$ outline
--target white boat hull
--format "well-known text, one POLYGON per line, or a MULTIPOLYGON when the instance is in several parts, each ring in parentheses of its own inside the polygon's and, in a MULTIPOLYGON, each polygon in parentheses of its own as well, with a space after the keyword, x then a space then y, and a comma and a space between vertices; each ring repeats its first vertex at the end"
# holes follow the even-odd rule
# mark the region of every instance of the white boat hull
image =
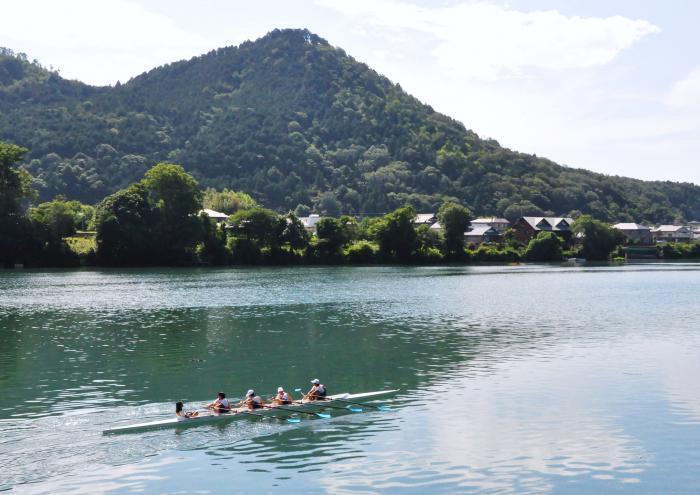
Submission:
POLYGON ((204 413, 197 416, 180 420, 175 417, 161 420, 113 427, 103 431, 104 434, 122 433, 171 427, 187 427, 215 422, 263 416, 275 417, 283 414, 287 416, 295 412, 309 412, 317 409, 324 404, 331 404, 337 401, 340 405, 344 399, 352 401, 394 393, 399 389, 387 390, 352 394, 346 393, 329 396, 325 401, 305 401, 283 406, 284 410, 273 407, 252 410, 244 409, 235 409, 228 413, 204 413))

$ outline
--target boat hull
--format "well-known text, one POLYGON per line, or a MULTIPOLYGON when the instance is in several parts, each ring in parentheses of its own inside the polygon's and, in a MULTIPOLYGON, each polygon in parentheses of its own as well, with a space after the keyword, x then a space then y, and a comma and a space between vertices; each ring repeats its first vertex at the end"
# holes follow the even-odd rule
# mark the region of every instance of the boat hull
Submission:
POLYGON ((262 416, 273 418, 279 416, 282 420, 294 412, 309 412, 317 410, 325 404, 331 404, 335 402, 342 404, 342 400, 357 400, 386 395, 397 392, 399 389, 387 390, 353 394, 347 393, 331 395, 325 401, 305 401, 283 406, 284 410, 273 407, 252 410, 244 409, 235 409, 228 413, 206 413, 193 417, 180 420, 176 418, 170 418, 161 420, 113 427, 103 431, 104 434, 114 434, 173 427, 182 428, 205 424, 222 422, 246 418, 254 418, 262 416))

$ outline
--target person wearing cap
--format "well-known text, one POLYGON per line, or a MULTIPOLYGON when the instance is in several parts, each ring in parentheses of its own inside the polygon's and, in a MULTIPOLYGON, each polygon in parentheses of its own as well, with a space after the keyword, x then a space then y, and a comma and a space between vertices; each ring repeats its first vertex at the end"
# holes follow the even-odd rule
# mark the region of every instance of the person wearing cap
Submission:
POLYGON ((260 396, 256 395, 253 389, 249 389, 247 393, 245 399, 238 404, 241 406, 246 407, 249 409, 256 409, 264 407, 264 401, 260 396))
POLYGON ((211 409, 218 413, 227 412, 231 411, 231 403, 226 397, 225 393, 219 391, 217 398, 211 403, 206 406, 206 407, 211 409))
POLYGON ((288 393, 280 386, 277 390, 277 394, 272 400, 272 402, 278 405, 292 404, 293 400, 289 393, 288 393))
POLYGON ((312 386, 308 393, 304 396, 310 400, 322 400, 326 398, 327 392, 325 386, 321 384, 319 379, 315 379, 311 381, 312 386))

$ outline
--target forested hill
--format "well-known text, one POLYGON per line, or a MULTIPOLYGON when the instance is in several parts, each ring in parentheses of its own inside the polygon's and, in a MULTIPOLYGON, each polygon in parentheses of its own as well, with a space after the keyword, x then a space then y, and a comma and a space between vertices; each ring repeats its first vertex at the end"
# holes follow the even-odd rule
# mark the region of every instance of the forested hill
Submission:
POLYGON ((690 184, 639 181, 559 166, 549 160, 504 149, 495 141, 482 139, 455 120, 439 114, 363 64, 306 30, 276 30, 260 39, 154 69, 116 87, 94 87, 65 78, 7 50, 0 52, 0 139, 30 148, 25 168, 34 176, 42 198, 48 199, 58 194, 91 203, 141 178, 148 168, 160 160, 182 164, 203 185, 247 191, 262 204, 284 211, 302 204, 325 213, 383 213, 409 202, 419 210, 432 211, 446 198, 455 198, 478 214, 501 214, 511 218, 524 214, 563 214, 578 210, 605 220, 666 222, 700 218, 700 187, 690 184))

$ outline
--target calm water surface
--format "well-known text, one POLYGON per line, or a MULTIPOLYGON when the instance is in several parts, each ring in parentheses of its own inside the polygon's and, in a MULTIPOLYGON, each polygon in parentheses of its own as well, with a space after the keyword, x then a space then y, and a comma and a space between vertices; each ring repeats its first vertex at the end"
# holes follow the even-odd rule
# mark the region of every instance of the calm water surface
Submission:
POLYGON ((0 490, 21 493, 227 493, 237 486, 261 493, 284 491, 291 493, 699 493, 700 485, 700 264, 609 267, 528 266, 429 268, 303 268, 280 269, 0 272, 0 490), (235 398, 251 387, 262 393, 305 386, 318 375, 334 393, 400 388, 388 412, 333 412, 332 420, 310 419, 297 424, 267 419, 107 436, 101 430, 121 424, 172 417, 174 401, 184 399, 194 409, 222 389, 235 398))

